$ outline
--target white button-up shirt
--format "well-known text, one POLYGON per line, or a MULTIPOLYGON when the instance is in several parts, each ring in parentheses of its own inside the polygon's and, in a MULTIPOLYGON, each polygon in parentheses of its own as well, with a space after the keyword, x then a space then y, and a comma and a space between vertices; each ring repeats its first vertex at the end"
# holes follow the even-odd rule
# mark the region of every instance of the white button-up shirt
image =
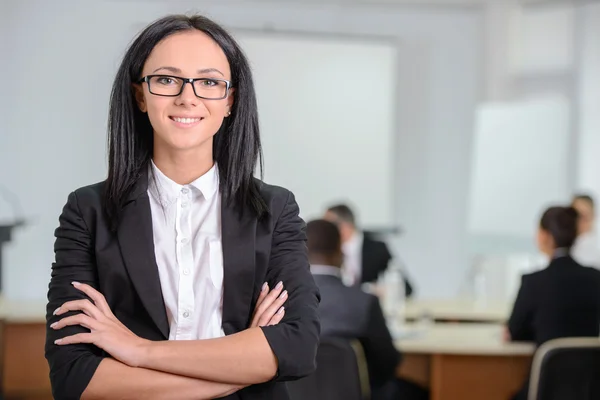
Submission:
POLYGON ((364 239, 363 233, 356 231, 353 235, 347 242, 343 243, 342 247, 344 258, 342 273, 343 282, 348 286, 352 286, 360 284, 362 277, 362 250, 364 239))
POLYGON ((205 174, 188 185, 179 185, 163 174, 152 161, 150 168, 148 190, 152 219, 155 254, 166 311, 170 328, 169 340, 192 340, 213 338, 224 336, 222 328, 223 264, 221 225, 221 201, 218 172, 216 164, 205 174))
POLYGON ((590 233, 584 233, 578 236, 571 251, 571 254, 575 261, 584 266, 594 267, 600 270, 600 249, 597 244, 597 237, 593 233, 589 232, 590 233))

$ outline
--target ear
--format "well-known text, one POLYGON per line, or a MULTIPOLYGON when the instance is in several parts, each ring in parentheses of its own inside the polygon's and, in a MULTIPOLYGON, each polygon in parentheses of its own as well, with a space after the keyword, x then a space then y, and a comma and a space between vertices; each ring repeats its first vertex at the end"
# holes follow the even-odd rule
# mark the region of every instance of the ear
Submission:
POLYGON ((233 106, 234 102, 234 95, 235 89, 233 88, 232 87, 229 91, 227 99, 227 105, 225 111, 225 115, 226 117, 230 115, 231 114, 231 110, 233 106))
POLYGON ((137 105, 141 112, 146 113, 147 111, 147 107, 144 94, 143 87, 141 84, 133 84, 132 87, 137 105))

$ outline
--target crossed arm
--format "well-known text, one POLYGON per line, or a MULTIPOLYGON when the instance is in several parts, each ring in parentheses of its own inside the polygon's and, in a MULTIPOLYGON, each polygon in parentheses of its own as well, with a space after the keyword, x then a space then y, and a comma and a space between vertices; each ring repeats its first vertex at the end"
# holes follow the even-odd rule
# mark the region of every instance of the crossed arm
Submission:
POLYGON ((108 352, 115 359, 107 358, 102 360, 82 396, 84 400, 88 399, 117 398, 123 399, 132 398, 171 398, 190 399, 222 397, 249 385, 270 379, 277 371, 277 364, 259 326, 276 325, 284 316, 283 304, 287 297, 282 287, 277 287, 270 292, 264 287, 258 299, 252 323, 248 330, 229 337, 203 341, 153 342, 137 337, 114 316, 103 295, 88 285, 75 282, 74 286, 93 300, 76 300, 68 302, 57 309, 54 314, 60 316, 72 311, 82 311, 82 313, 63 318, 49 326, 56 331, 68 326, 80 325, 89 329, 90 333, 80 333, 56 340, 55 345, 64 346, 79 343, 90 343, 108 352), (256 367, 252 372, 245 367, 247 357, 253 357, 256 367), (202 354, 203 362, 198 363, 197 354, 202 354), (263 346, 252 349, 262 340, 263 346), (238 352, 250 348, 250 352, 238 352), (252 337, 243 333, 252 332, 252 337))

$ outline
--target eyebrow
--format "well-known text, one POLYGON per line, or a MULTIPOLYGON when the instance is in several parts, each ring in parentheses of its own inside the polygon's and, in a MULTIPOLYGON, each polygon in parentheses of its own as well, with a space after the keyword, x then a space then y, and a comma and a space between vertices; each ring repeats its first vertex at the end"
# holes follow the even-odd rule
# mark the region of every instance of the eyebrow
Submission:
MULTIPOLYGON (((158 71, 162 70, 166 70, 172 72, 172 73, 181 74, 181 69, 175 67, 167 66, 163 66, 154 70, 152 73, 156 73, 158 71)), ((199 74, 203 74, 213 72, 215 72, 219 74, 224 77, 224 75, 222 72, 215 68, 205 68, 203 69, 197 70, 198 75, 199 74)))

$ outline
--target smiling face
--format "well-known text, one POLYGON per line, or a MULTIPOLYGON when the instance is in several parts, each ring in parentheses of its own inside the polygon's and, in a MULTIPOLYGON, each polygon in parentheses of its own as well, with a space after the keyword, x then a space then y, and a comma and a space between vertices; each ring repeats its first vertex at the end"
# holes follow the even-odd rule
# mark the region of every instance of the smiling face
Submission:
POLYGON ((147 82, 135 85, 137 104, 141 111, 147 113, 154 132, 154 151, 172 152, 187 151, 199 151, 212 154, 212 139, 223 123, 223 119, 229 115, 233 102, 233 90, 229 89, 229 95, 224 99, 212 100, 197 97, 191 84, 184 84, 183 91, 177 96, 162 96, 151 93, 178 93, 170 91, 169 86, 179 86, 178 81, 167 76, 190 78, 205 78, 205 80, 195 82, 196 94, 206 97, 220 97, 209 95, 209 91, 219 91, 218 86, 224 84, 221 80, 232 81, 229 63, 223 51, 216 42, 198 29, 172 34, 157 44, 146 61, 142 73, 142 78, 151 75, 165 75, 150 79, 150 88, 147 82))

